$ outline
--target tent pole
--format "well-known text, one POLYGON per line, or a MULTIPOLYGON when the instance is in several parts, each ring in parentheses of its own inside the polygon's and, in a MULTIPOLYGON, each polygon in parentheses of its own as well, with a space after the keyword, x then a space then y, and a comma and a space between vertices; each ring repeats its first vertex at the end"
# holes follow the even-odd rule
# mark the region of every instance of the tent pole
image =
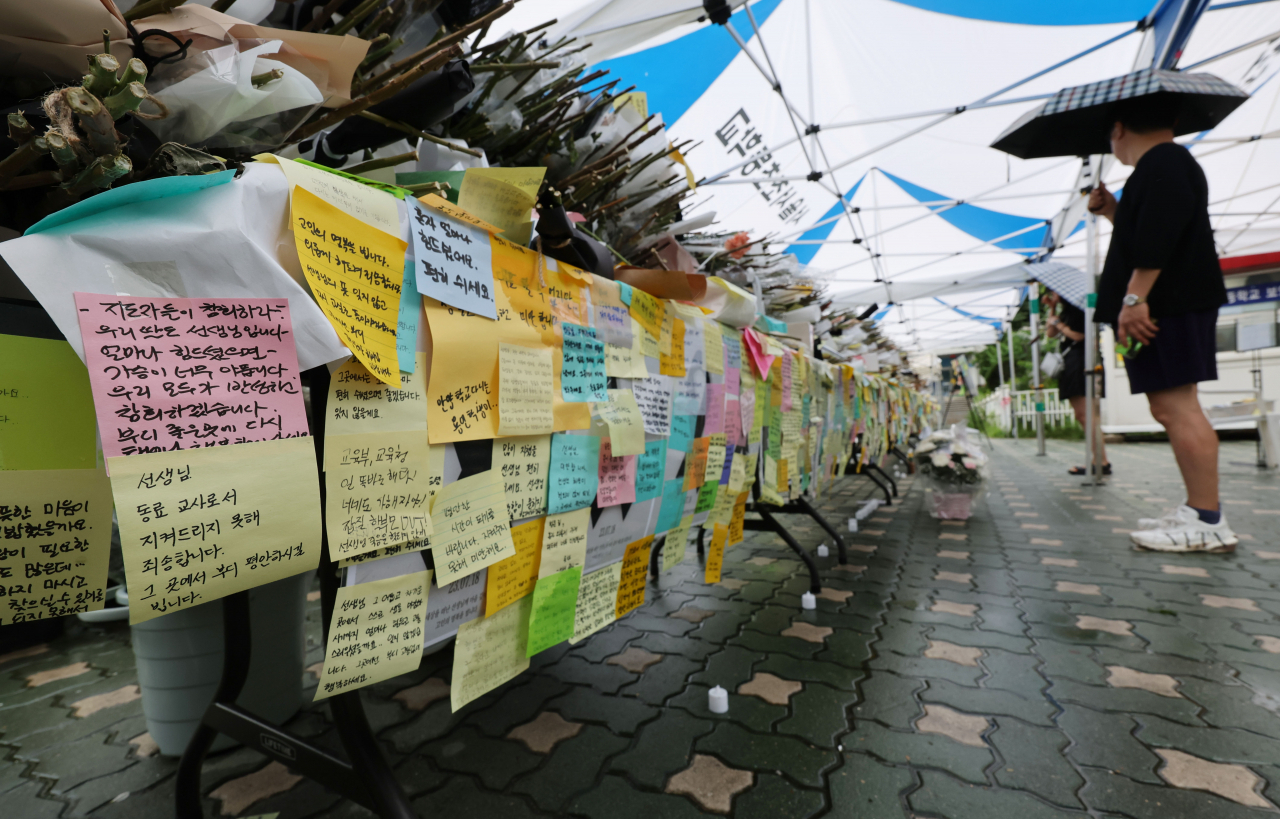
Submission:
POLYGON ((1039 296, 1040 288, 1038 283, 1033 282, 1031 286, 1030 311, 1030 331, 1033 341, 1031 346, 1032 376, 1035 405, 1035 419, 1037 446, 1037 456, 1046 456, 1044 414, 1044 395, 1040 369, 1040 344, 1038 340, 1040 304, 1039 296))
POLYGON ((1008 320, 1009 376, 1011 403, 1010 407, 1013 438, 1019 440, 1017 409, 1017 385, 1015 367, 1015 351, 1014 338, 1015 334, 1012 319, 1008 320))
POLYGON ((995 345, 994 344, 997 358, 997 366, 999 385, 1002 390, 1005 386, 1005 382, 1002 351, 1001 338, 998 334, 995 345))
MULTIPOLYGON (((1094 461, 1094 427, 1097 422, 1094 413, 1095 380, 1093 374, 1096 357, 1096 336, 1094 320, 1094 313, 1096 298, 1097 264, 1096 250, 1098 241, 1096 215, 1089 213, 1086 218, 1086 239, 1087 283, 1085 317, 1085 388, 1086 410, 1085 436, 1086 440, 1085 468, 1086 482, 1093 481, 1096 485, 1098 476, 1094 461)), ((1089 157, 1084 161, 1091 169, 1089 189, 1093 189, 1098 182, 1097 171, 1101 163, 1093 163, 1089 157)))

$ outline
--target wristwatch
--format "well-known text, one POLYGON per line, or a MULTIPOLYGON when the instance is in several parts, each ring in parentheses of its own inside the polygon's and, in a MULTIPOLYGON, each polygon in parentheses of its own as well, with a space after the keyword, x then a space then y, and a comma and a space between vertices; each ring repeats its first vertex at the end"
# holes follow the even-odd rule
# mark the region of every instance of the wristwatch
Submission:
POLYGON ((1131 293, 1124 295, 1123 301, 1123 305, 1129 307, 1133 307, 1147 302, 1146 297, 1131 293))

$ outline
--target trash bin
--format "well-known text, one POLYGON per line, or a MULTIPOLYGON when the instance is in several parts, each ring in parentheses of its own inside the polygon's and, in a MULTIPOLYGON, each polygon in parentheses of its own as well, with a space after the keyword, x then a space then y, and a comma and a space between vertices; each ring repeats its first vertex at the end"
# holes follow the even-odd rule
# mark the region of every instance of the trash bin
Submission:
MULTIPOLYGON (((132 639, 147 728, 163 755, 181 756, 213 697, 221 676, 224 649, 222 600, 183 610, 131 626, 132 639)), ((250 590, 251 632, 251 655, 247 681, 237 704, 272 723, 281 724, 293 716, 301 706, 305 644, 305 596, 315 572, 307 572, 250 590)), ((229 749, 235 741, 220 734, 212 750, 229 749)))

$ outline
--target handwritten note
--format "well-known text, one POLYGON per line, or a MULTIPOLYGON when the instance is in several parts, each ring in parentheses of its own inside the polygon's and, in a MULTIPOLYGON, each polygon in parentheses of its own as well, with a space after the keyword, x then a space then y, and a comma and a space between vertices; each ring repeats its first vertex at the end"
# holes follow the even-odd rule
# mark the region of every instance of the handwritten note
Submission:
POLYGON ((585 561, 588 535, 591 526, 590 509, 585 508, 570 512, 547 516, 542 548, 542 555, 539 570, 539 577, 543 577, 572 568, 584 565, 585 561))
POLYGON ((483 616, 482 605, 486 597, 487 573, 485 569, 440 587, 433 582, 429 593, 425 624, 424 647, 428 647, 456 634, 460 625, 483 616))
POLYGON ((724 403, 724 430, 728 444, 731 446, 747 445, 742 435, 739 401, 734 398, 726 396, 724 403))
POLYGON ((302 188, 296 188, 293 197, 293 232, 302 268, 315 299, 338 333, 339 337, 374 374, 385 383, 399 385, 396 336, 406 243, 391 233, 374 228, 302 188))
POLYGON ((680 519, 678 524, 668 531, 662 553, 663 561, 663 571, 667 572, 684 561, 686 554, 687 544, 689 532, 692 525, 693 516, 689 515, 680 519))
POLYGON ((529 658, 546 649, 570 639, 574 636, 577 602, 582 573, 582 567, 573 567, 539 579, 533 593, 526 653, 529 658))
POLYGON ((591 283, 591 299, 594 309, 594 324, 600 339, 608 344, 629 349, 633 343, 633 322, 627 304, 622 301, 620 283, 601 277, 593 277, 591 283))
POLYGON ((398 314, 396 337, 398 365, 402 372, 414 373, 418 367, 417 352, 419 325, 422 314, 422 302, 416 286, 413 260, 405 259, 400 303, 398 314))
POLYGON ((706 388, 706 408, 704 424, 704 434, 724 433, 725 429, 724 383, 708 384, 706 388))
POLYGON ((0 470, 93 470, 96 465, 96 429, 93 400, 88 371, 67 341, 24 337, 0 334, 0 361, 4 362, 0 383, 0 470))
POLYGON ((508 519, 517 520, 547 514, 547 487, 551 450, 551 435, 529 436, 494 439, 492 451, 492 469, 500 471, 506 496, 508 519))
POLYGON ((669 314, 666 319, 662 338, 663 346, 659 356, 660 367, 659 371, 663 375, 682 377, 686 376, 685 349, 685 331, 686 325, 684 321, 669 314))
POLYGON ((515 553, 507 517, 506 498, 501 477, 497 471, 491 469, 444 486, 432 501, 432 550, 439 582, 446 584, 493 564, 515 553))
POLYGON ((528 243, 532 233, 531 214, 545 171, 545 167, 505 168, 470 168, 466 172, 459 190, 458 206, 502 229, 504 237, 515 243, 523 245, 528 243))
POLYGON ((784 413, 788 412, 792 409, 793 399, 793 359, 790 353, 784 353, 780 358, 780 367, 782 382, 782 401, 781 408, 784 413))
POLYGON ((636 398, 630 390, 610 389, 608 393, 609 399, 607 403, 598 403, 592 406, 608 427, 614 456, 640 455, 645 450, 644 424, 636 398))
POLYGON ((649 553, 654 537, 651 535, 628 544, 622 563, 622 569, 617 594, 616 619, 644 604, 649 557, 649 553))
POLYGON ((618 592, 623 563, 616 562, 581 577, 577 606, 574 632, 571 642, 578 642, 614 621, 617 617, 616 608, 618 592))
POLYGON ((611 441, 607 439, 601 441, 598 486, 596 502, 600 508, 635 502, 636 482, 637 456, 613 457, 611 453, 611 441))
POLYGON ((384 432, 325 437, 326 519, 330 557, 337 560, 398 545, 406 545, 415 550, 428 548, 432 528, 429 486, 429 451, 426 430, 414 432, 384 432))
POLYGON ((666 313, 664 302, 643 291, 636 289, 632 289, 632 296, 630 304, 630 314, 653 339, 658 339, 661 334, 666 313))
POLYGON ((568 402, 608 401, 603 342, 597 341, 595 329, 563 321, 563 363, 561 377, 563 399, 568 402))
POLYGON ((167 299, 74 293, 104 452, 107 457, 224 445, 307 435, 308 431, 287 299, 167 299))
POLYGON ((485 616, 490 616, 514 602, 531 593, 539 576, 544 532, 543 518, 538 518, 510 529, 515 550, 515 554, 490 566, 488 570, 485 611, 485 616))
POLYGON ((308 437, 258 442, 196 450, 160 452, 108 459, 129 590, 130 622, 136 623, 316 568, 320 555, 320 511, 317 465, 312 439, 308 437))
POLYGON ((663 375, 657 375, 635 380, 632 384, 632 393, 637 404, 643 420, 644 432, 654 435, 665 436, 670 434, 672 396, 673 390, 671 378, 663 375))
POLYGON ((705 481, 712 483, 719 483, 728 453, 724 434, 713 434, 708 437, 707 459, 705 466, 705 481))
POLYGON ((704 582, 708 584, 715 584, 720 582, 723 562, 723 556, 728 534, 728 526, 716 524, 714 528, 710 546, 707 555, 704 576, 704 582))
POLYGON ((532 599, 527 596, 516 603, 501 610, 494 615, 464 623, 458 628, 450 686, 451 708, 456 712, 470 702, 516 677, 530 666, 526 651, 528 630, 532 599))
POLYGON ((552 436, 548 503, 549 513, 556 514, 590 506, 598 491, 598 464, 601 438, 594 436, 557 433, 552 436))
POLYGON ((693 440, 691 451, 685 462, 684 485, 685 491, 701 487, 705 480, 705 475, 710 442, 709 437, 701 437, 693 440))
MULTIPOLYGON (((261 155, 254 158, 260 161, 275 161, 284 173, 289 184, 303 189, 374 228, 396 235, 400 232, 398 209, 395 197, 388 193, 348 178, 298 162, 269 155, 267 160, 261 155)), ((294 190, 294 200, 298 193, 294 190)))
POLYGON ((414 199, 406 197, 410 218, 410 227, 415 259, 415 281, 419 293, 474 314, 496 319, 496 303, 491 244, 488 232, 438 211, 430 210, 414 199))
POLYGON ((624 378, 644 378, 648 375, 640 337, 649 338, 633 319, 629 319, 635 328, 631 346, 623 347, 610 344, 605 344, 606 368, 606 374, 611 377, 624 378))
POLYGON ((466 223, 489 233, 502 233, 501 229, 479 218, 436 194, 427 194, 417 199, 419 203, 435 210, 439 211, 452 218, 466 223))
POLYGON ((0 626, 101 609, 105 603, 104 590, 111 547, 112 497, 107 476, 99 469, 0 471, 0 585, 0 626))
POLYGON ((553 349, 545 346, 535 347, 499 342, 499 422, 498 431, 500 435, 529 435, 551 432, 554 424, 553 407, 553 349))
POLYGON ((697 419, 696 415, 672 415, 668 447, 672 451, 689 452, 692 447, 692 443, 696 428, 697 419))
POLYGON ((638 457, 636 464, 635 487, 635 502, 642 502, 659 497, 662 490, 666 465, 667 442, 663 440, 655 440, 647 443, 643 454, 638 457))
POLYGON ((706 371, 710 373, 722 374, 725 372, 724 365, 724 343, 721 331, 721 325, 714 320, 703 319, 703 334, 705 354, 704 363, 706 371))
POLYGON ((424 621, 431 574, 430 570, 338 588, 322 670, 315 697, 317 701, 342 692, 367 686, 418 669, 423 649, 424 621))
POLYGON ((686 503, 687 493, 683 488, 683 480, 678 478, 666 483, 655 530, 657 532, 667 531, 679 525, 686 503))
MULTIPOLYGON (((332 374, 326 406, 325 437, 369 432, 426 431, 426 410, 425 366, 418 367, 412 372, 399 372, 397 386, 388 385, 375 376, 357 359, 350 359, 332 374)), ((425 365, 425 354, 416 354, 422 357, 425 365)))
POLYGON ((745 509, 749 496, 749 492, 743 492, 736 497, 729 526, 729 537, 726 545, 735 545, 742 542, 744 537, 745 509))
POLYGON ((746 480, 746 456, 740 453, 734 455, 731 462, 730 471, 730 476, 728 482, 728 488, 735 496, 743 490, 746 480))

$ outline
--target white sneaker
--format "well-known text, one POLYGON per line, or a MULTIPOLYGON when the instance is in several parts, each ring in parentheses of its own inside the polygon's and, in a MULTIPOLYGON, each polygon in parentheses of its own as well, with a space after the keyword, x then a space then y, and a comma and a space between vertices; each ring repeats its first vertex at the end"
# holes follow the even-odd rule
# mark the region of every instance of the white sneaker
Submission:
POLYGON ((1155 551, 1187 553, 1194 552, 1217 553, 1234 551, 1239 539, 1229 527, 1224 514, 1217 524, 1211 525, 1202 521, 1195 510, 1184 504, 1177 507, 1169 517, 1159 519, 1161 524, 1158 528, 1138 530, 1130 534, 1131 539, 1138 548, 1155 551))
POLYGON ((1161 516, 1154 518, 1140 518, 1137 522, 1137 526, 1139 530, 1149 530, 1176 526, 1182 521, 1177 512, 1180 507, 1177 506, 1166 509, 1161 516))

